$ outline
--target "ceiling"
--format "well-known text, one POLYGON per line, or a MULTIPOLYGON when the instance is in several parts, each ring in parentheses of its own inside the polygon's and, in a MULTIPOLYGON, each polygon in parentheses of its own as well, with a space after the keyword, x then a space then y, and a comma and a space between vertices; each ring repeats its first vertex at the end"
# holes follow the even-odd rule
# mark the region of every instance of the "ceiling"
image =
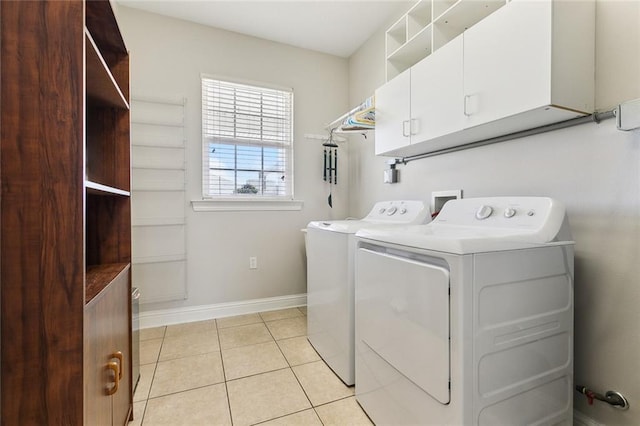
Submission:
POLYGON ((116 0, 122 5, 240 33, 273 41, 343 57, 349 57, 372 35, 378 30, 389 23, 389 20, 407 10, 416 1, 390 0, 290 0, 286 1, 262 0, 116 0))

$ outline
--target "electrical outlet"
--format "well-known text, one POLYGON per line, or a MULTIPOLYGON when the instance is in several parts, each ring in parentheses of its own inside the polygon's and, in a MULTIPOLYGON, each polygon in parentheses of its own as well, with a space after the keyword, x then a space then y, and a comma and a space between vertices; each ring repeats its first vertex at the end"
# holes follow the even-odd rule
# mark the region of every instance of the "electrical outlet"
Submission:
POLYGON ((249 268, 252 269, 257 269, 257 257, 250 257, 249 260, 249 268))

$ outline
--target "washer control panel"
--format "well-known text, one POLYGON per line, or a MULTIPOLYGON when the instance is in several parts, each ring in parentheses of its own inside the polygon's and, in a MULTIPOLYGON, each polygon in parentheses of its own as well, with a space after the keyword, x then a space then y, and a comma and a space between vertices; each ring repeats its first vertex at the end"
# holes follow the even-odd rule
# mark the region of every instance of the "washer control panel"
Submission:
POLYGON ((376 222, 402 223, 411 224, 420 224, 427 223, 431 217, 428 205, 424 201, 404 200, 397 201, 385 201, 376 203, 368 215, 362 220, 376 222))

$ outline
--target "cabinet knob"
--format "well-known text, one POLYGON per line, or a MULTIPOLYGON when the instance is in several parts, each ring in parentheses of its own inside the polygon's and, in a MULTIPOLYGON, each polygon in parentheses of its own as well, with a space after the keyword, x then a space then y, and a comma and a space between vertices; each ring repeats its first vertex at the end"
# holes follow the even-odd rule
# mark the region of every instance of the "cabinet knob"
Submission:
POLYGON ((119 387, 119 383, 121 374, 119 366, 117 362, 111 361, 112 362, 108 362, 106 367, 108 371, 109 370, 113 371, 114 375, 114 383, 112 387, 106 389, 106 394, 108 395, 112 395, 116 393, 119 387))

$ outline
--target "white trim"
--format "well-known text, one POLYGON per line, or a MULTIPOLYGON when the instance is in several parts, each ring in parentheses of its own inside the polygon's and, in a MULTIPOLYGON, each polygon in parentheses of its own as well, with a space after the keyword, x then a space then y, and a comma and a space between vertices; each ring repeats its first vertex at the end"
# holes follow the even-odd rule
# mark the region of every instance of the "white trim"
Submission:
POLYGON ((140 317, 140 329, 183 323, 206 320, 246 314, 262 312, 292 307, 306 306, 307 300, 307 294, 292 295, 260 299, 254 299, 245 301, 206 305, 141 312, 140 317))
POLYGON ((573 416, 573 425, 576 426, 604 426, 604 425, 597 422, 591 418, 580 412, 574 409, 573 416))
POLYGON ((278 90, 293 93, 294 91, 292 87, 281 86, 272 83, 246 79, 241 79, 217 74, 213 74, 201 73, 200 75, 201 79, 210 79, 214 80, 227 81, 232 83, 252 86, 261 87, 274 90, 278 90))
POLYGON ((255 199, 249 199, 236 198, 232 199, 217 199, 191 200, 193 210, 197 212, 217 211, 301 211, 304 203, 302 200, 293 200, 255 199))

